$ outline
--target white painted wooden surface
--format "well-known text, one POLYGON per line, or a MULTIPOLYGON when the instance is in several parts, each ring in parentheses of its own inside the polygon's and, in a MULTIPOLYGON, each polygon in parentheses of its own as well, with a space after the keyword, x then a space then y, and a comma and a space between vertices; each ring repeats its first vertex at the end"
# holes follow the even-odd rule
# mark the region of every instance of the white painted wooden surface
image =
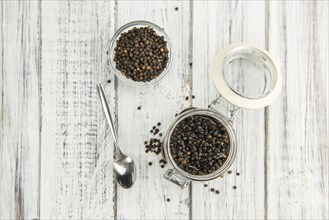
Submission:
MULTIPOLYGON (((208 219, 212 218, 217 219, 242 219, 247 217, 251 219, 264 219, 265 211, 264 207, 265 201, 264 157, 265 149, 264 109, 258 110, 243 110, 235 116, 235 128, 238 141, 238 148, 236 161, 232 167, 233 174, 225 176, 209 182, 209 186, 220 189, 220 197, 208 192, 210 187, 206 188, 201 184, 193 184, 192 196, 192 217, 196 219, 208 219), (236 171, 242 174, 239 176, 235 175, 236 171), (238 186, 235 191, 232 186, 238 186)), ((212 81, 211 75, 209 74, 211 65, 216 54, 221 48, 230 43, 234 43, 244 41, 253 43, 265 48, 266 2, 198 2, 193 5, 193 76, 193 92, 196 96, 194 106, 204 107, 219 95, 212 81), (202 16, 206 10, 209 16, 202 16)), ((227 109, 234 107, 225 101, 220 101, 222 113, 227 114, 227 109)))
MULTIPOLYGON (((329 219, 328 189, 329 175, 328 128, 328 19, 328 1, 283 2, 279 1, 205 1, 88 1, 84 2, 68 1, 3 1, 2 6, 2 54, 0 136, 0 219, 36 218, 41 219, 222 219, 329 219), (243 110, 236 115, 234 124, 238 140, 238 152, 236 160, 231 169, 233 173, 209 182, 206 189, 202 183, 194 183, 184 191, 161 178, 165 170, 158 166, 159 156, 145 154, 143 142, 150 137, 149 129, 160 120, 163 133, 176 113, 189 106, 206 107, 218 94, 209 75, 209 69, 216 53, 227 43, 248 41, 267 49, 282 62, 283 88, 281 96, 269 108, 257 110, 243 110), (174 61, 170 72, 159 84, 148 88, 133 88, 118 81, 108 69, 107 52, 113 32, 127 22, 141 19, 149 20, 163 27, 171 39, 174 50, 174 61), (96 93, 96 82, 104 83, 118 128, 119 141, 123 151, 135 158, 138 169, 138 178, 134 187, 128 190, 121 189, 112 179, 112 141, 96 93), (212 187, 220 190, 220 196, 208 191, 212 187), (194 94, 196 98, 185 102, 185 97, 194 94)), ((225 114, 232 106, 222 101, 218 109, 225 114)))

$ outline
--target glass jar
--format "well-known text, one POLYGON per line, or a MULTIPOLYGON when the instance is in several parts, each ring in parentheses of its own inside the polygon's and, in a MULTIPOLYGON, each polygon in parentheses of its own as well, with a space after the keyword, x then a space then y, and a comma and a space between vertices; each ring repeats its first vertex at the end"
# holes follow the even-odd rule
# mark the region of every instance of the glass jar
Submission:
POLYGON ((236 137, 235 132, 232 126, 232 121, 228 120, 228 118, 224 116, 210 106, 206 109, 192 108, 186 109, 181 113, 177 117, 168 129, 163 144, 164 156, 169 163, 174 167, 174 170, 172 169, 167 170, 165 174, 165 178, 175 183, 183 188, 188 185, 189 181, 187 180, 201 181, 205 181, 209 180, 214 179, 221 175, 227 171, 234 161, 236 154, 236 137), (192 116, 200 116, 210 118, 215 121, 220 123, 225 127, 229 136, 230 144, 230 149, 228 157, 224 163, 219 169, 212 173, 205 175, 194 175, 184 171, 175 163, 171 155, 170 150, 170 142, 171 136, 174 130, 179 123, 187 118, 192 116))
MULTIPOLYGON (((164 138, 163 147, 164 156, 167 161, 173 168, 167 170, 164 175, 166 179, 176 184, 182 188, 186 187, 191 181, 206 181, 214 179, 220 176, 226 172, 234 162, 237 150, 237 142, 235 132, 232 125, 232 121, 234 114, 242 108, 254 109, 264 107, 273 102, 280 92, 282 83, 281 76, 281 72, 278 64, 272 56, 266 51, 254 45, 246 43, 230 44, 219 52, 216 57, 211 71, 215 85, 220 94, 218 98, 210 103, 207 109, 193 108, 186 109, 180 113, 169 127, 164 138), (170 151, 170 142, 173 131, 180 122, 189 117, 196 115, 211 118, 224 126, 228 133, 230 141, 230 149, 228 157, 222 166, 217 170, 212 173, 205 175, 193 175, 181 169, 174 161, 170 151), (243 59, 252 62, 258 66, 260 71, 264 76, 264 84, 260 94, 251 96, 246 95, 239 91, 231 85, 227 75, 228 66, 235 60, 240 60, 243 59), (214 109, 214 107, 221 97, 236 106, 231 112, 231 116, 225 116, 214 109)), ((256 74, 254 71, 251 72, 256 74)))
POLYGON ((126 24, 119 28, 116 32, 112 38, 110 43, 109 58, 110 62, 109 63, 111 69, 118 78, 123 82, 129 85, 139 87, 147 86, 156 84, 157 83, 167 74, 172 64, 172 48, 170 40, 164 29, 155 24, 148 21, 144 21, 140 20, 141 21, 134 21, 126 24), (165 41, 167 42, 168 53, 169 59, 166 67, 159 76, 154 79, 150 81, 145 82, 135 81, 124 76, 116 67, 114 59, 116 44, 117 40, 120 38, 121 34, 127 32, 136 27, 136 28, 145 27, 150 27, 154 29, 159 36, 163 36, 165 41))

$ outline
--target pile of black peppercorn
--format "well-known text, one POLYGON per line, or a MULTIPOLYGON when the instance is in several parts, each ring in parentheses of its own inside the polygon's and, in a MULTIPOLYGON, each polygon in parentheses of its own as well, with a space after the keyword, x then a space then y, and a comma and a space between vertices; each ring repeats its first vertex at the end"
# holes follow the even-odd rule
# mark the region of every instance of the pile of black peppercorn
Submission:
POLYGON ((161 153, 161 141, 159 139, 155 138, 150 138, 149 142, 146 141, 144 142, 146 150, 145 151, 146 153, 151 152, 155 153, 157 155, 161 153))
POLYGON ((145 151, 146 153, 151 152, 152 152, 158 155, 159 154, 161 153, 161 149, 162 143, 160 139, 156 138, 156 134, 157 135, 160 137, 162 137, 162 133, 158 133, 160 132, 159 126, 160 128, 161 124, 159 121, 155 126, 154 125, 150 131, 155 137, 154 138, 150 138, 149 141, 145 141, 144 144, 146 149, 145 151))
MULTIPOLYGON (((162 141, 156 137, 158 135, 160 139, 162 136, 162 133, 160 133, 160 129, 161 123, 159 122, 155 125, 154 125, 150 131, 155 137, 153 138, 150 138, 149 141, 144 141, 145 148, 146 148, 145 152, 147 153, 151 152, 152 153, 156 153, 154 154, 159 155, 161 152, 162 145, 162 141)), ((159 160, 159 164, 161 168, 164 168, 167 163, 167 161, 163 158, 159 160)), ((151 166, 153 162, 149 162, 149 166, 151 166)))
POLYGON ((187 118, 180 122, 175 128, 170 139, 170 152, 176 164, 184 171, 194 175, 204 175, 212 173, 219 169, 224 163, 229 155, 230 147, 230 140, 226 128, 218 121, 211 118, 198 115, 194 115, 187 118))
POLYGON ((135 81, 144 82, 150 81, 154 79, 160 75, 166 67, 169 59, 167 44, 163 36, 158 35, 153 28, 149 27, 143 27, 137 28, 135 27, 127 32, 121 34, 120 38, 117 40, 115 49, 114 60, 116 64, 116 68, 126 77, 135 81))

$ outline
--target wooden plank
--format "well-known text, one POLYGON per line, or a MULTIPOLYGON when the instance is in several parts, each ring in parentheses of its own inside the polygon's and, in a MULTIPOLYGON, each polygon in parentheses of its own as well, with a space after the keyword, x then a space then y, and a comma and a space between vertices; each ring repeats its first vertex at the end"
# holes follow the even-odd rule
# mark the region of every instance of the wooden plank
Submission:
POLYGON ((148 88, 135 88, 124 84, 120 80, 118 83, 118 127, 119 143, 125 153, 132 156, 136 163, 137 167, 137 179, 135 184, 132 188, 128 190, 118 187, 117 204, 117 219, 187 219, 189 216, 189 188, 183 190, 164 179, 163 176, 165 169, 161 169, 158 162, 160 157, 153 154, 146 154, 143 142, 151 137, 149 130, 158 122, 162 123, 161 130, 164 134, 166 129, 174 118, 175 113, 190 105, 189 101, 184 101, 185 96, 188 96, 190 91, 189 58, 190 11, 189 2, 185 1, 178 2, 170 1, 140 1, 136 2, 118 1, 117 10, 117 26, 119 27, 131 21, 138 20, 148 20, 157 24, 165 29, 171 39, 174 50, 174 62, 170 72, 159 84, 148 88), (137 106, 141 106, 141 111, 137 110, 137 106), (152 162, 153 166, 148 166, 148 162, 152 162), (172 200, 169 202, 165 201, 168 197, 172 200), (174 9, 178 6, 178 10, 174 9))
POLYGON ((275 219, 329 219, 328 207, 328 162, 329 158, 328 149, 328 101, 328 29, 328 1, 303 1, 301 2, 270 2, 270 11, 269 48, 272 53, 279 57, 282 63, 283 85, 282 95, 276 105, 272 105, 268 111, 268 175, 268 218, 275 219))
MULTIPOLYGON (((237 144, 238 148, 236 160, 231 168, 232 174, 226 174, 223 178, 219 178, 208 182, 208 187, 204 187, 203 183, 193 183, 192 190, 193 195, 192 204, 192 219, 263 219, 265 214, 264 203, 265 194, 264 171, 264 155, 265 143, 264 120, 264 109, 257 110, 241 110, 235 117, 234 127, 237 135, 237 144), (210 191, 211 188, 219 189, 220 194, 218 195, 210 191), (236 172, 240 172, 240 176, 236 176, 236 172), (232 186, 238 186, 235 191, 232 186)), ((213 84, 212 78, 210 74, 210 68, 217 52, 223 47, 230 43, 245 41, 253 43, 261 47, 265 47, 265 21, 266 7, 265 2, 239 1, 230 2, 219 1, 215 2, 211 1, 195 1, 193 4, 193 93, 196 97, 192 105, 204 108, 219 95, 213 84)), ((226 116, 227 110, 233 107, 225 101, 221 101, 218 109, 226 116)), ((235 83, 246 82, 248 78, 241 74, 235 83)), ((247 69, 252 66, 246 64, 242 64, 241 69, 247 69)), ((247 89, 243 85, 239 88, 247 89)), ((252 88, 250 91, 254 92, 252 88)))
MULTIPOLYGON (((3 75, 3 57, 2 42, 3 38, 2 37, 3 29, 2 18, 3 14, 2 7, 2 2, 0 5, 0 10, 1 14, 0 19, 1 28, 0 43, 0 49, 1 53, 0 58, 1 58, 0 65, 1 72, 0 83, 0 98, 1 96, 0 107, 1 110, 0 115, 0 120, 1 124, 0 129, 0 136, 2 137, 3 131, 3 127, 2 125, 3 121, 2 117, 3 111, 2 104, 3 100, 2 95, 3 91, 2 80, 4 76, 3 75)), ((0 161, 4 161, 3 160, 3 156, 2 152, 3 152, 2 138, 0 140, 0 161)), ((1 183, 2 183, 2 175, 0 175, 0 183, 1 183)), ((0 169, 2 172, 2 162, 0 164, 0 169)), ((0 212, 0 216, 2 216, 1 211, 0 212)), ((0 184, 0 187, 1 187, 3 186, 0 184)), ((1 192, 1 188, 0 189, 0 193, 1 192)), ((0 197, 0 201, 2 201, 1 199, 0 197)))
MULTIPOLYGON (((3 87, 2 86, 3 70, 3 62, 2 45, 2 36, 3 30, 2 19, 3 13, 2 8, 2 4, 0 4, 0 10, 1 14, 0 19, 1 28, 0 43, 0 49, 1 53, 0 58, 1 58, 0 65, 1 72, 0 83, 0 97, 3 97, 2 96, 2 92, 3 87)), ((1 112, 0 116, 0 120, 2 123, 2 98, 1 98, 0 105, 1 112)), ((0 161, 2 161, 2 154, 0 154, 0 161)), ((0 146, 2 146, 2 138, 0 141, 0 146)), ((0 167, 1 171, 2 169, 1 165, 2 165, 0 162, 0 167)), ((0 129, 2 129, 2 125, 1 127, 0 129)))
POLYGON ((3 56, 2 77, 2 84, 1 133, 0 144, 1 148, 0 200, 0 219, 25 219, 39 218, 39 149, 40 145, 39 140, 39 128, 40 124, 39 115, 39 66, 40 62, 39 51, 40 44, 39 39, 39 17, 38 2, 10 2, 6 1, 1 3, 3 7, 2 16, 2 37, 3 45, 2 52, 3 56))
MULTIPOLYGON (((114 2, 100 1, 90 2, 42 2, 42 63, 43 67, 42 84, 42 117, 41 162, 41 218, 46 219, 54 218, 58 219, 79 218, 114 218, 112 158, 112 139, 109 135, 97 93, 96 86, 98 82, 106 82, 109 76, 106 63, 109 38, 113 33, 114 27, 114 2)), ((105 86, 110 96, 110 102, 114 101, 114 83, 105 86)))

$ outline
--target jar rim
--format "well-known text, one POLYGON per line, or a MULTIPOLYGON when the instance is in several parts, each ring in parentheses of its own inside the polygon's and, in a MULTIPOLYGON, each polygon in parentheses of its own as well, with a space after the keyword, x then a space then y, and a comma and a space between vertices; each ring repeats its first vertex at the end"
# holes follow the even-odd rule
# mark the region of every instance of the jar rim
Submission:
POLYGON ((166 135, 164 141, 164 146, 163 146, 165 154, 166 159, 170 162, 176 171, 186 178, 191 180, 198 181, 206 181, 214 179, 220 176, 226 172, 230 168, 234 161, 236 156, 237 147, 236 142, 236 135, 234 130, 232 126, 225 116, 217 112, 207 109, 191 108, 183 111, 169 127, 166 135), (191 116, 195 116, 196 115, 200 115, 206 117, 210 117, 215 120, 221 123, 226 129, 228 133, 230 140, 230 149, 228 157, 224 163, 220 168, 213 172, 209 174, 203 175, 194 175, 187 172, 178 167, 178 166, 174 161, 171 155, 170 150, 170 141, 173 131, 180 122, 187 118, 191 116))
POLYGON ((220 50, 220 52, 216 56, 211 68, 212 75, 214 83, 216 87, 219 92, 226 100, 234 105, 242 108, 253 109, 261 108, 270 105, 277 97, 280 93, 282 84, 282 79, 279 62, 267 51, 255 45, 248 43, 243 42, 229 45, 220 50), (231 61, 233 57, 238 58, 246 58, 262 65, 268 70, 266 77, 269 82, 266 86, 266 93, 263 94, 255 98, 248 97, 234 90, 228 83, 224 74, 225 65, 231 61))

